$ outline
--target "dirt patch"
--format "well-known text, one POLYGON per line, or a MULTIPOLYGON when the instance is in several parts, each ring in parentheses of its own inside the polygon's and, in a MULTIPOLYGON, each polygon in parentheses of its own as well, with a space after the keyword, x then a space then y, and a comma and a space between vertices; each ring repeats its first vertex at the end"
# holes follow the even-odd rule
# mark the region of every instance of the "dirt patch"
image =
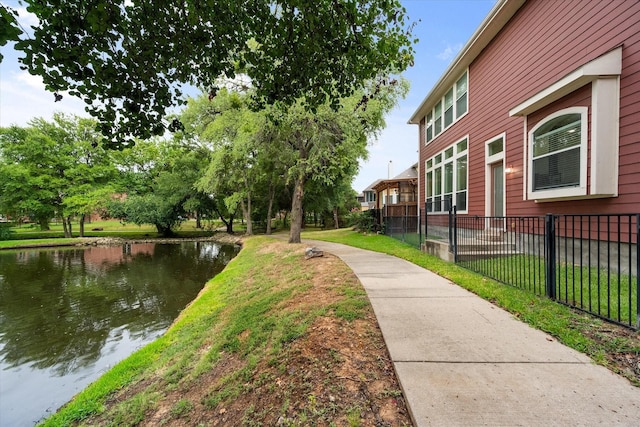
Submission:
POLYGON ((621 326, 592 318, 585 315, 586 321, 573 326, 594 341, 603 355, 607 367, 630 380, 636 386, 640 387, 640 332, 621 326))

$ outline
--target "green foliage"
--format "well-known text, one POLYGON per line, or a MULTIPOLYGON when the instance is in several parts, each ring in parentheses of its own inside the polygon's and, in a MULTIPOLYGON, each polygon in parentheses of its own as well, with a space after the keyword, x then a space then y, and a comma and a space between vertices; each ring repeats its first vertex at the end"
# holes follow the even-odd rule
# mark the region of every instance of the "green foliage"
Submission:
POLYGON ((114 186, 127 195, 119 200, 112 200, 108 206, 108 212, 111 217, 139 225, 146 224, 153 224, 159 233, 166 236, 172 235, 177 227, 191 214, 199 219, 201 215, 212 216, 215 209, 215 204, 208 194, 196 189, 195 184, 201 176, 209 158, 207 150, 198 146, 190 145, 184 141, 151 140, 141 142, 133 147, 125 149, 114 155, 121 175, 114 186))
POLYGON ((376 227, 375 220, 373 216, 373 211, 369 210, 365 211, 361 211, 357 210, 349 213, 348 218, 348 226, 352 227, 356 230, 360 232, 377 232, 376 227))
POLYGON ((340 98, 351 95, 367 81, 376 80, 382 85, 388 82, 384 77, 407 68, 413 61, 412 25, 408 24, 405 10, 397 0, 342 1, 322 0, 303 2, 296 0, 244 0, 205 2, 187 0, 178 7, 169 2, 131 2, 124 0, 71 0, 63 2, 26 0, 27 8, 40 22, 28 36, 22 36, 15 20, 3 7, 0 43, 21 38, 14 48, 24 53, 22 63, 31 73, 42 77, 47 88, 59 99, 63 90, 86 101, 89 112, 100 122, 100 129, 109 139, 111 148, 131 145, 130 134, 145 138, 164 134, 165 128, 182 129, 180 122, 161 123, 167 108, 182 101, 182 84, 201 86, 214 97, 222 75, 230 79, 243 73, 251 79, 257 102, 293 104, 302 97, 309 110, 329 102, 336 107, 340 98))
POLYGON ((0 241, 8 240, 12 238, 13 232, 9 224, 0 224, 0 241))
MULTIPOLYGON (((8 41, 17 41, 22 33, 22 31, 19 27, 16 19, 17 15, 16 11, 0 3, 0 46, 4 46, 8 41)), ((3 57, 2 53, 0 53, 0 62, 2 61, 3 57)))
POLYGON ((48 229, 49 220, 55 216, 61 218, 77 215, 86 215, 103 206, 113 190, 108 187, 109 182, 117 173, 108 154, 100 145, 101 137, 94 131, 95 123, 91 120, 59 114, 55 114, 51 123, 41 119, 33 119, 26 128, 14 127, 0 129, 0 149, 3 154, 0 160, 0 212, 19 218, 28 217, 40 224, 42 229, 48 229))
POLYGON ((183 213, 181 209, 160 196, 155 194, 147 194, 140 196, 132 196, 123 201, 112 201, 108 209, 111 216, 125 221, 132 222, 137 225, 148 224, 154 225, 159 233, 164 236, 169 236, 173 235, 173 229, 181 223, 184 218, 179 214, 183 213))
POLYGON ((170 413, 173 418, 181 418, 188 417, 188 415, 193 409, 194 405, 190 400, 186 399, 181 399, 172 407, 170 413))

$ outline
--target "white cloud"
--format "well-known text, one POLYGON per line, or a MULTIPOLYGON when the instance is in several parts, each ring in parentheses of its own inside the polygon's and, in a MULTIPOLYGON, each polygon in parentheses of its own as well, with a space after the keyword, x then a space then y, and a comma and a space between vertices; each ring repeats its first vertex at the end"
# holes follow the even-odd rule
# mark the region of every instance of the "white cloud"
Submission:
POLYGON ((39 21, 39 20, 36 15, 32 13, 27 11, 27 9, 23 7, 20 7, 15 10, 17 10, 20 23, 24 25, 38 25, 39 21))
POLYGON ((0 91, 0 127, 13 125, 24 126, 33 118, 40 117, 50 121, 55 111, 82 116, 88 116, 84 109, 84 103, 78 99, 65 94, 61 102, 54 102, 54 95, 45 90, 41 77, 32 75, 25 71, 16 72, 7 70, 9 72, 1 72, 0 91))
POLYGON ((447 45, 445 49, 436 55, 437 57, 438 58, 444 61, 448 61, 452 59, 461 49, 462 47, 462 43, 459 43, 454 45, 448 44, 447 45))
POLYGON ((33 89, 40 91, 44 91, 45 87, 41 77, 39 76, 32 75, 25 71, 16 74, 14 78, 18 83, 23 84, 33 89))

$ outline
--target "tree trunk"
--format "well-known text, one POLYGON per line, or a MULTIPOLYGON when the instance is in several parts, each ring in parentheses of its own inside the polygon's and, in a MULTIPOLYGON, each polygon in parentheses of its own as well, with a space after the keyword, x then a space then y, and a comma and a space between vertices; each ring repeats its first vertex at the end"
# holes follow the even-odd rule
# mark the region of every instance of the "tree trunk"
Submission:
POLYGON ((163 237, 170 237, 174 236, 174 234, 170 227, 164 226, 165 225, 156 224, 156 228, 158 233, 163 237))
POLYGON ((72 232, 72 227, 71 216, 67 216, 69 217, 63 218, 63 223, 64 233, 66 238, 71 238, 73 237, 72 232))
POLYGON ((195 212, 196 220, 196 228, 198 229, 202 229, 201 220, 200 212, 198 211, 195 212))
POLYGON ((251 197, 250 193, 248 193, 247 198, 247 203, 245 207, 244 199, 243 201, 242 199, 241 206, 243 213, 243 217, 245 218, 246 222, 246 234, 249 235, 253 235, 252 225, 251 212, 251 197))
POLYGON ((303 216, 302 202, 303 200, 305 179, 303 176, 299 176, 295 181, 292 201, 291 216, 291 223, 289 243, 301 243, 301 239, 300 235, 302 230, 303 216))
POLYGON ((228 222, 225 218, 220 211, 219 211, 216 206, 215 210, 221 220, 226 227, 227 231, 227 233, 232 234, 233 234, 233 215, 230 216, 230 220, 228 222))
POLYGON ((84 232, 85 218, 85 214, 81 215, 79 223, 79 237, 84 237, 84 232))
POLYGON ((40 228, 41 231, 46 231, 50 230, 49 221, 47 218, 40 218, 38 221, 40 228))
POLYGON ((339 226, 338 208, 334 207, 333 211, 334 227, 336 229, 340 228, 339 227, 339 226))
POLYGON ((225 222, 227 231, 228 234, 232 234, 234 233, 233 228, 233 221, 234 217, 232 214, 228 222, 225 222))
POLYGON ((273 202, 275 195, 275 186, 272 184, 270 184, 268 196, 268 205, 266 223, 266 235, 271 235, 272 231, 271 224, 273 204, 273 202))

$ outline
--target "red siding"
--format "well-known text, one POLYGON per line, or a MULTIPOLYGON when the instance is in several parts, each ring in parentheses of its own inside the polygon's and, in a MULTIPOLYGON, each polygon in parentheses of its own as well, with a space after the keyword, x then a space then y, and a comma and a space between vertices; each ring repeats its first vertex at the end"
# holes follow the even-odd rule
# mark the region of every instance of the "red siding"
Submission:
MULTIPOLYGON (((507 215, 535 215, 547 213, 615 213, 640 211, 640 110, 640 3, 636 0, 591 1, 589 5, 583 0, 529 0, 520 9, 469 67, 469 113, 425 147, 423 138, 424 120, 420 127, 420 166, 424 172, 424 161, 466 135, 469 135, 469 214, 485 215, 485 142, 496 135, 506 132, 505 166, 514 168, 506 179, 507 215), (614 198, 537 203, 530 200, 523 200, 523 153, 524 119, 520 117, 509 117, 509 110, 588 62, 619 46, 623 46, 623 69, 621 77, 619 185, 619 196, 614 198)), ((587 86, 527 117, 529 128, 545 116, 559 109, 579 105, 591 106, 591 86, 587 86)), ((424 179, 421 179, 420 204, 424 203, 424 179)))

